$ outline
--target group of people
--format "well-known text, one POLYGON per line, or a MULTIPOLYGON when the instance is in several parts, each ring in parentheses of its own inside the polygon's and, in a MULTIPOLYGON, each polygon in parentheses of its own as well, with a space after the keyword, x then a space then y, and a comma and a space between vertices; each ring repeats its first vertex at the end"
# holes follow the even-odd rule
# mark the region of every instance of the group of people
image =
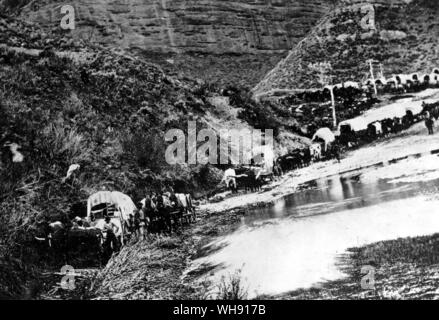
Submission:
POLYGON ((141 210, 135 210, 134 214, 130 214, 128 219, 125 223, 125 227, 129 236, 138 239, 145 239, 148 233, 152 233, 171 232, 176 229, 184 223, 189 223, 196 220, 195 210, 191 196, 188 194, 176 193, 173 190, 160 193, 153 192, 140 201, 141 210))
POLYGON ((111 256, 112 252, 118 252, 121 246, 122 240, 119 235, 121 230, 119 226, 113 222, 111 217, 108 213, 107 209, 103 209, 103 214, 104 220, 102 225, 99 229, 96 225, 97 221, 92 214, 91 221, 79 217, 75 217, 72 221, 72 225, 71 230, 73 231, 82 230, 80 231, 91 230, 95 230, 99 231, 98 237, 101 241, 102 248, 105 255, 111 256))

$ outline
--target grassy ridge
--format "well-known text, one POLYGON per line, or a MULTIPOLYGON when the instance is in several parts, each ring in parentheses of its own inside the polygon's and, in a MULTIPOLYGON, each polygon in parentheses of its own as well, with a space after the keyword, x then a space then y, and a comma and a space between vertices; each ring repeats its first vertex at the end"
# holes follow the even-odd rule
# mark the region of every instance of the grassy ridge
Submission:
POLYGON ((374 5, 375 11, 374 15, 376 31, 368 31, 362 28, 360 23, 365 15, 358 7, 340 6, 338 10, 331 12, 311 31, 309 35, 294 48, 285 59, 278 64, 254 89, 255 93, 261 93, 276 89, 301 89, 320 88, 319 75, 317 71, 309 67, 310 63, 323 62, 331 62, 332 68, 328 75, 334 76, 334 83, 339 83, 343 81, 362 81, 370 77, 368 59, 373 59, 383 64, 385 77, 390 77, 394 74, 420 72, 429 73, 439 65, 438 50, 436 40, 439 35, 439 26, 436 22, 439 11, 439 5, 437 1, 423 0, 415 0, 409 4, 397 6, 369 1, 374 5))

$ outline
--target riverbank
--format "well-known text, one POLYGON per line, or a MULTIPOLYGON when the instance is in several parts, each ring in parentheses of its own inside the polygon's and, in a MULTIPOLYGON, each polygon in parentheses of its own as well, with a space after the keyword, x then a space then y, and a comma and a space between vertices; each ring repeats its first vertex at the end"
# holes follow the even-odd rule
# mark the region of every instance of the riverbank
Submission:
MULTIPOLYGON (((277 200, 297 190, 301 184, 311 180, 370 165, 378 162, 384 162, 414 153, 424 153, 439 148, 439 134, 427 136, 423 124, 418 124, 408 131, 392 137, 378 141, 361 149, 347 153, 340 163, 334 162, 317 163, 287 175, 280 180, 266 187, 264 191, 254 194, 241 194, 234 196, 227 194, 220 195, 218 201, 202 204, 199 208, 198 220, 196 224, 183 228, 180 232, 169 237, 157 237, 125 247, 119 255, 112 259, 95 281, 92 298, 101 299, 203 299, 216 297, 208 283, 194 281, 199 274, 185 273, 193 260, 197 258, 196 254, 207 244, 218 237, 232 232, 241 226, 241 220, 251 208, 271 205, 277 200), (408 154, 407 145, 413 146, 408 154)), ((407 264, 402 265, 378 264, 364 254, 371 251, 367 249, 351 249, 357 254, 352 257, 343 257, 344 267, 352 271, 347 279, 327 284, 321 288, 297 292, 277 297, 265 297, 270 299, 283 298, 329 298, 329 292, 336 298, 361 298, 362 293, 358 279, 360 275, 356 267, 367 261, 378 266, 376 274, 392 279, 395 287, 403 282, 398 280, 398 273, 406 274, 408 269, 415 270, 415 276, 422 275, 426 269, 416 269, 416 265, 407 264)), ((420 245, 417 239, 400 240, 409 247, 413 245, 416 249, 420 245)), ((375 298, 387 297, 387 291, 378 289, 375 298)), ((376 257, 384 260, 386 256, 377 251, 376 257)), ((404 252, 396 251, 401 254, 399 262, 405 257, 404 252)), ((435 268, 426 271, 431 273, 435 268)), ((387 259, 395 256, 395 252, 387 259)), ((397 243, 397 248, 403 246, 397 243)))
MULTIPOLYGON (((227 192, 215 196, 199 206, 198 223, 183 228, 180 232, 169 237, 157 237, 125 247, 119 255, 112 259, 106 267, 99 275, 94 284, 93 298, 100 299, 196 299, 217 298, 220 292, 216 293, 211 284, 198 280, 199 274, 188 271, 191 262, 197 258, 197 252, 209 250, 204 247, 213 240, 234 231, 239 227, 244 216, 253 208, 271 206, 278 200, 297 191, 301 186, 310 181, 379 164, 384 165, 396 159, 428 153, 439 148, 439 134, 428 136, 424 123, 419 123, 408 130, 389 137, 380 139, 371 144, 345 154, 340 162, 334 161, 320 162, 287 174, 279 180, 265 187, 263 191, 256 193, 242 193, 234 196, 227 192)), ((339 296, 350 294, 347 286, 352 279, 348 278, 343 284, 337 287, 337 283, 328 285, 340 288, 339 296)), ((314 293, 313 289, 278 298, 305 297, 314 293)), ((315 298, 324 298, 326 291, 318 291, 321 296, 316 295, 315 298)), ((382 275, 392 274, 391 271, 382 269, 382 275)), ((348 262, 345 258, 346 266, 361 262, 348 262)), ((210 271, 205 269, 196 271, 202 274, 210 271)), ((355 268, 351 267, 356 278, 355 268)))
MULTIPOLYGON (((314 163, 307 167, 288 173, 278 181, 266 186, 264 191, 249 194, 243 193, 236 196, 231 196, 229 192, 217 195, 208 202, 201 205, 200 210, 207 213, 222 212, 244 208, 249 208, 269 205, 286 196, 295 192, 300 185, 315 180, 376 165, 384 165, 393 161, 402 159, 406 157, 423 155, 439 149, 439 133, 432 135, 427 135, 427 130, 423 123, 418 123, 409 129, 398 134, 385 138, 381 138, 373 143, 352 151, 347 152, 342 158, 339 164, 336 160, 314 163)), ((436 124, 435 131, 439 130, 439 124, 436 124)))
POLYGON ((106 267, 102 270, 94 282, 95 291, 91 295, 91 299, 190 299, 204 299, 208 298, 207 288, 200 284, 183 279, 183 275, 191 260, 196 258, 197 251, 217 236, 230 232, 239 224, 241 217, 245 214, 245 210, 231 210, 227 212, 220 212, 209 214, 202 212, 198 212, 198 220, 196 224, 182 228, 179 233, 168 236, 153 236, 147 240, 128 245, 116 256, 110 260, 106 267))
POLYGON ((389 299, 393 300, 410 299, 431 299, 435 300, 439 299, 439 234, 429 236, 392 240, 373 244, 358 248, 348 249, 349 253, 339 257, 339 267, 347 274, 346 278, 337 281, 333 281, 320 284, 310 289, 296 291, 276 296, 261 296, 260 299, 344 299, 389 299), (369 289, 363 289, 361 283, 366 274, 360 272, 365 266, 372 269, 374 282, 369 289))

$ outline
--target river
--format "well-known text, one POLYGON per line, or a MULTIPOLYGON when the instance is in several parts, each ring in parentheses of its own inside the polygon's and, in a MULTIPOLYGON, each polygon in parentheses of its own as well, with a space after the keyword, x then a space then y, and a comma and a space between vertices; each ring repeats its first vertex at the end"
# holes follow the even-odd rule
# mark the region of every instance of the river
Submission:
POLYGON ((413 158, 387 165, 313 181, 301 186, 299 191, 278 201, 272 207, 250 211, 243 219, 240 227, 231 233, 216 239, 200 250, 198 259, 194 260, 187 272, 209 270, 200 274, 199 280, 209 279, 216 285, 221 281, 221 277, 229 277, 239 270, 250 299, 262 294, 275 295, 299 289, 317 286, 323 282, 340 279, 346 276, 337 266, 337 258, 349 248, 361 246, 380 241, 398 238, 433 234, 439 232, 439 160, 436 155, 420 158, 413 158))

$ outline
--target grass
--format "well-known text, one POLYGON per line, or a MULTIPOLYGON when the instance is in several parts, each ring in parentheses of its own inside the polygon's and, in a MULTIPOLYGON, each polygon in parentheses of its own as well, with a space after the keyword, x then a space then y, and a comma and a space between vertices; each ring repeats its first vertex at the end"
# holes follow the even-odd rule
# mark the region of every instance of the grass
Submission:
POLYGON ((237 270, 234 274, 230 274, 227 276, 223 276, 218 286, 218 293, 216 298, 219 300, 245 300, 248 295, 248 289, 244 285, 241 273, 241 270, 237 270))
POLYGON ((346 278, 335 281, 325 282, 313 288, 298 290, 274 297, 260 297, 264 298, 287 299, 369 299, 377 300, 412 299, 437 299, 439 295, 436 291, 439 284, 439 233, 430 236, 406 238, 380 242, 357 248, 348 249, 348 254, 340 255, 338 264, 340 269, 347 274, 346 278), (372 266, 375 271, 375 290, 362 289, 361 282, 364 276, 360 270, 365 266, 372 266))
POLYGON ((171 250, 179 247, 179 243, 180 241, 178 238, 168 237, 169 236, 161 237, 162 236, 158 237, 156 241, 154 241, 154 245, 160 248, 165 249, 171 250))

